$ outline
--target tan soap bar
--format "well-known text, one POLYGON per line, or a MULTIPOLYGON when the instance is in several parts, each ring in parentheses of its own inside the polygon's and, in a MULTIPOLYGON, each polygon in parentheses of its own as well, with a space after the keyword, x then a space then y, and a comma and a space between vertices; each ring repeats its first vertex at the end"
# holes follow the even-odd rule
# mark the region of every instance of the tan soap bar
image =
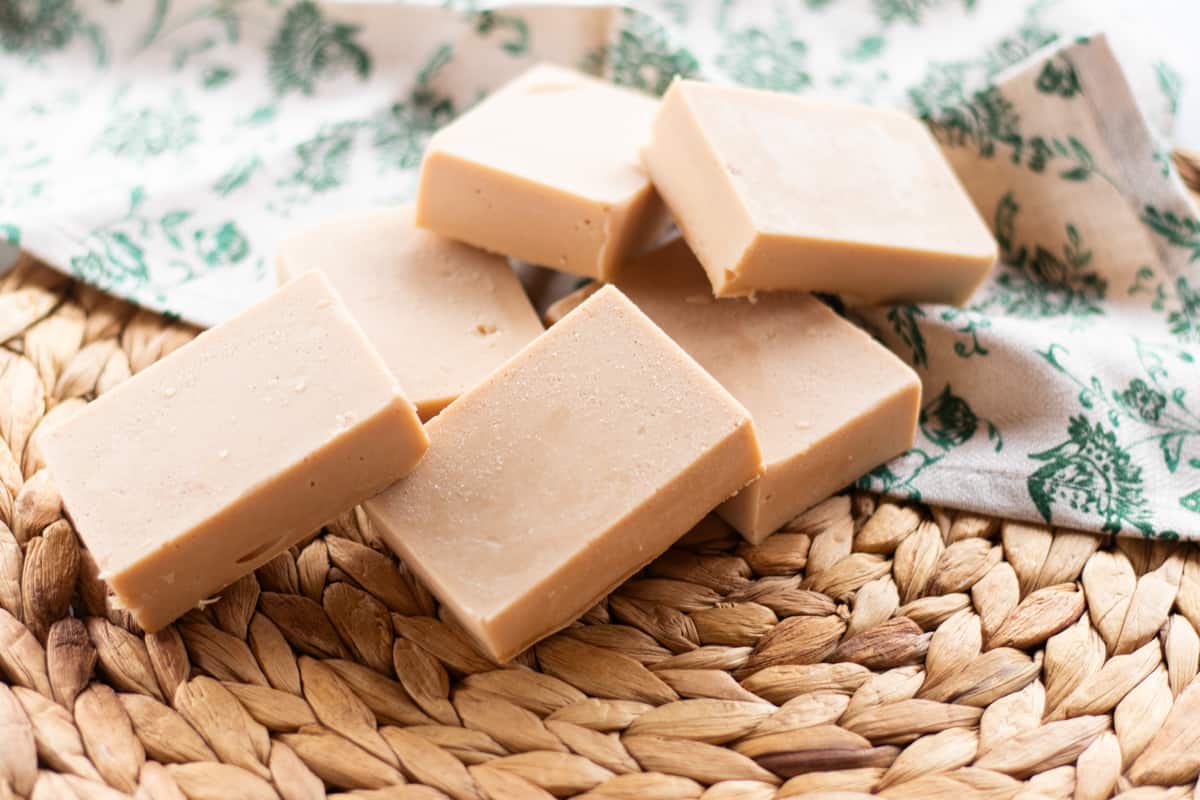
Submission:
POLYGON ((704 268, 716 296, 746 295, 759 290, 827 291, 870 303, 927 302, 963 303, 983 280, 997 257, 996 243, 929 132, 918 120, 893 111, 835 103, 764 91, 678 79, 668 90, 656 117, 644 161, 658 189, 704 268))
POLYGON ((704 272, 684 242, 678 240, 638 260, 623 272, 617 286, 749 410, 755 423, 764 458, 765 471, 761 478, 718 509, 718 513, 752 542, 758 542, 803 511, 911 446, 916 430, 922 387, 912 369, 863 331, 808 294, 784 292, 763 294, 756 299, 712 299, 704 272))
POLYGON ((654 241, 669 219, 639 160, 639 149, 646 143, 657 104, 654 99, 565 68, 543 64, 530 69, 435 134, 429 142, 422 166, 417 197, 417 223, 438 233, 492 251, 562 271, 608 279, 615 268, 654 241))
POLYGON ((424 419, 430 418, 540 334, 543 329, 519 281, 506 260, 414 227, 412 207, 373 210, 330 221, 290 237, 278 247, 277 262, 281 282, 315 268, 325 273, 424 419))
POLYGON ((506 661, 534 642, 572 622, 609 591, 653 559, 715 507, 756 477, 762 465, 751 418, 739 403, 614 287, 606 287, 427 424, 431 450, 415 472, 364 505, 378 531, 494 659, 506 661))
POLYGON ((412 471, 429 443, 413 406, 322 274, 309 272, 256 305, 207 332, 99 398, 47 434, 42 441, 46 461, 69 516, 118 598, 148 632, 157 630, 349 508, 412 471))

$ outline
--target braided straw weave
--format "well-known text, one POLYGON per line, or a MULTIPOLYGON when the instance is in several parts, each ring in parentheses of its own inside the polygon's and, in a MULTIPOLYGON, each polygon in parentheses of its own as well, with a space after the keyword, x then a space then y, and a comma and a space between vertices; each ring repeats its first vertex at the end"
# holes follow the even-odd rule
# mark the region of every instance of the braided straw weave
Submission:
POLYGON ((157 635, 145 636, 111 600, 63 512, 40 456, 39 431, 188 341, 195 332, 80 286, 25 256, 0 287, 0 576, 0 798, 253 799, 339 797, 483 800, 560 797, 731 800, 781 797, 994 798, 1171 798, 1200 794, 1200 547, 1061 531, 852 495, 831 498, 758 546, 748 546, 721 524, 705 523, 571 627, 501 669, 476 652, 411 574, 386 551, 359 510, 347 514, 157 635))

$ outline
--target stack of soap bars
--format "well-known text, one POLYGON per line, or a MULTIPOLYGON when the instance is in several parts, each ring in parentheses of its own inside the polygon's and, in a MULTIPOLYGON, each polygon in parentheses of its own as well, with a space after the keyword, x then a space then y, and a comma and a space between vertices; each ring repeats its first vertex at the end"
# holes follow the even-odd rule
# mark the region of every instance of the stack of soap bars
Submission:
POLYGON ((964 302, 994 263, 996 244, 924 126, 897 113, 683 80, 674 82, 661 102, 559 67, 538 64, 434 135, 425 154, 415 206, 362 212, 297 233, 278 247, 280 290, 104 395, 47 434, 43 451, 68 513, 116 595, 148 632, 162 627, 360 502, 378 531, 493 659, 503 661, 571 622, 714 511, 753 543, 911 444, 921 400, 917 375, 877 342, 807 292, 836 293, 851 303, 964 302), (545 331, 506 256, 595 280, 549 310, 545 331))

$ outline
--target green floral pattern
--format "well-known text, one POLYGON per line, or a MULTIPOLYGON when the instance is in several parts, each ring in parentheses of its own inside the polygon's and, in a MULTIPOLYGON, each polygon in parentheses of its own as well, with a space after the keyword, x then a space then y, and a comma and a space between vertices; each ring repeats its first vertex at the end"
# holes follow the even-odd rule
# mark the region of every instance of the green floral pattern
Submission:
POLYGON ((1003 447, 1003 440, 998 429, 992 422, 980 419, 965 400, 952 392, 950 384, 947 384, 941 392, 921 410, 919 425, 922 433, 928 440, 944 451, 948 451, 967 442, 975 435, 981 424, 986 426, 988 441, 995 441, 995 451, 999 452, 1003 447))
POLYGON ((1053 520, 1053 507, 1062 505, 1082 515, 1099 517, 1102 531, 1115 532, 1132 527, 1144 533, 1153 533, 1143 487, 1142 470, 1133 461, 1129 453, 1118 445, 1116 435, 1099 423, 1091 423, 1085 415, 1070 418, 1067 441, 1046 451, 1030 454, 1030 458, 1046 463, 1028 478, 1029 492, 1037 509, 1048 523, 1053 520))
POLYGON ((1169 112, 1174 115, 1178 111, 1183 82, 1180 74, 1167 63, 1159 61, 1154 66, 1158 84, 1166 99, 1169 112))
POLYGON ((1155 233, 1162 237, 1172 245, 1189 251, 1189 261, 1200 260, 1200 220, 1193 217, 1182 217, 1169 210, 1161 211, 1153 206, 1147 205, 1142 216, 1143 222, 1155 233))
POLYGON ((1107 292, 1107 282, 1100 274, 1089 268, 1093 259, 1093 250, 1084 246, 1079 229, 1073 224, 1067 223, 1060 253, 1055 253, 1043 245, 1026 246, 1016 244, 1016 220, 1019 207, 1010 191, 1002 197, 997 207, 993 231, 999 246, 1002 265, 990 290, 970 307, 975 312, 999 311, 1008 315, 1027 318, 1070 317, 1080 325, 1104 314, 1103 302, 1107 292))
MULTIPOLYGON (((921 82, 909 90, 909 99, 918 114, 936 129, 960 130, 966 139, 979 127, 972 104, 975 97, 993 88, 992 82, 1001 71, 1021 61, 1059 38, 1059 34, 1043 26, 1037 13, 1040 4, 1034 4, 1018 28, 973 58, 947 62, 936 61, 931 64, 921 82)), ((985 109, 988 103, 980 103, 985 109)))
POLYGON ((811 77, 804 67, 808 47, 804 42, 786 35, 775 35, 760 28, 748 28, 736 32, 727 39, 724 48, 717 58, 717 63, 737 82, 757 88, 793 92, 806 88, 812 83, 811 77))
POLYGON ((1078 402, 1084 412, 1070 419, 1066 441, 1046 451, 1030 454, 1030 458, 1046 462, 1029 477, 1030 493, 1040 513, 1049 521, 1055 507, 1063 505, 1075 512, 1101 520, 1103 529, 1115 532, 1132 528, 1148 535, 1175 536, 1177 531, 1155 527, 1153 510, 1144 495, 1147 487, 1142 468, 1161 467, 1168 475, 1191 473, 1200 481, 1200 416, 1187 389, 1200 386, 1197 358, 1190 350, 1134 339, 1132 360, 1141 374, 1122 387, 1107 389, 1105 379, 1098 374, 1087 378, 1075 372, 1069 348, 1055 343, 1039 355, 1078 389, 1078 402))
POLYGON ((480 12, 476 18, 475 29, 476 33, 482 36, 496 35, 500 37, 500 46, 503 51, 512 56, 521 56, 529 51, 531 35, 527 22, 521 16, 486 10, 480 12))
POLYGON ((1158 422, 1167 402, 1165 395, 1149 386, 1140 378, 1135 378, 1130 383, 1128 388, 1118 394, 1114 394, 1114 399, 1129 412, 1134 414, 1145 422, 1154 423, 1158 422))
POLYGON ((1178 306, 1167 313, 1166 317, 1169 332, 1184 344, 1200 345, 1200 282, 1195 286, 1191 285, 1185 276, 1179 276, 1175 281, 1175 294, 1178 306))
POLYGON ((699 73, 699 61, 688 49, 675 46, 667 29, 651 16, 633 8, 623 8, 622 13, 622 24, 617 34, 616 42, 590 52, 581 65, 585 70, 608 77, 615 83, 659 95, 663 93, 675 77, 693 77, 699 73))
POLYGON ((1089 148, 1075 136, 1058 137, 1024 134, 1021 129, 1020 116, 997 87, 991 86, 974 94, 959 107, 941 109, 938 114, 926 113, 921 114, 942 141, 952 147, 974 146, 980 156, 991 158, 1003 152, 1015 164, 1023 164, 1034 173, 1050 172, 1065 180, 1086 181, 1095 174, 1115 185, 1112 178, 1100 170, 1089 148))
MULTIPOLYGON (((436 87, 438 73, 452 58, 453 49, 448 43, 436 49, 418 74, 415 88, 404 101, 395 103, 373 121, 372 143, 383 169, 400 170, 418 167, 427 140, 435 130, 452 119, 456 112, 453 98, 440 92, 436 87)), ((506 51, 512 53, 511 49, 501 45, 506 51)))
POLYGON ((938 393, 921 408, 919 418, 919 433, 916 445, 898 458, 873 470, 857 482, 860 488, 900 495, 912 500, 921 501, 923 497, 920 478, 926 470, 940 464, 957 449, 978 438, 985 442, 992 452, 999 453, 1004 449, 1003 438, 997 426, 991 421, 981 418, 964 398, 953 391, 948 382, 938 393))
POLYGON ((226 220, 213 225, 198 224, 192 211, 173 209, 162 212, 150 211, 146 191, 139 185, 130 193, 127 210, 121 218, 96 226, 83 242, 83 252, 70 259, 70 271, 75 276, 105 290, 118 292, 134 288, 164 301, 172 288, 195 280, 210 268, 231 267, 247 260, 252 252, 249 241, 234 221, 226 220), (147 258, 147 249, 159 245, 169 256, 165 261, 156 263, 147 258), (196 262, 204 266, 199 271, 196 262))
POLYGON ((79 38, 86 39, 92 48, 96 65, 101 68, 107 64, 108 58, 106 40, 101 30, 82 13, 74 0, 8 0, 0 5, 0 49, 18 53, 31 62, 36 62, 48 54, 67 49, 79 38))
POLYGON ((262 165, 262 160, 258 155, 252 154, 239 159, 221 175, 213 185, 212 190, 222 197, 227 196, 248 183, 262 165))
MULTIPOLYGON (((981 157, 990 158, 1003 154, 1015 164, 1023 164, 1035 173, 1051 172, 1066 180, 1084 181, 1096 174, 1112 183, 1112 179, 1100 170, 1089 147, 1075 135, 1059 136, 1027 132, 1020 112, 993 81, 1001 71, 1058 39, 1058 34, 1044 27, 1035 12, 1042 4, 1035 4, 1026 19, 1014 33, 1003 38, 976 59, 934 64, 921 83, 910 90, 910 99, 917 112, 928 124, 941 141, 952 148, 971 146, 981 157)), ((1034 80, 1037 91, 1067 100, 1082 92, 1076 69, 1069 57, 1061 53, 1042 62, 1034 80)))
MULTIPOLYGON (((1200 215, 1185 197, 1166 142, 1126 100, 1094 4, 1084 0, 808 0, 801 2, 634 0, 624 6, 551 7, 483 0, 343 5, 305 0, 0 0, 0 237, 97 286, 203 325, 219 321, 273 286, 272 249, 287 232, 339 213, 410 200, 428 137, 528 64, 547 58, 580 67, 648 95, 661 95, 678 76, 903 108, 925 120, 996 239, 999 263, 964 307, 912 304, 851 312, 918 372, 925 389, 913 447, 858 482, 875 491, 1065 526, 1163 537, 1200 535, 1200 215)), ((1164 51, 1125 66, 1150 95, 1145 105, 1166 123, 1183 101, 1184 81, 1164 51)))
POLYGON ((357 26, 327 21, 316 3, 307 0, 291 7, 284 16, 282 23, 269 45, 269 69, 270 81, 276 93, 282 95, 292 91, 299 91, 309 95, 314 94, 318 80, 334 76, 344 69, 349 69, 365 80, 369 75, 371 67, 370 55, 356 42, 357 26))
MULTIPOLYGON (((872 8, 882 24, 886 26, 898 23, 905 23, 916 26, 921 24, 925 19, 925 12, 947 5, 945 0, 874 0, 872 8)), ((977 0, 961 0, 963 7, 968 11, 973 10, 977 0)))
MULTIPOLYGON (((1018 245, 1016 222, 1020 208, 1011 191, 999 200, 994 217, 993 232, 999 247, 1000 261, 992 281, 964 308, 942 307, 934 315, 954 337, 952 352, 961 359, 988 355, 990 351, 984 339, 996 316, 1052 321, 1072 329, 1084 328, 1104 314, 1108 283, 1100 274, 1089 269, 1094 253, 1084 244, 1077 226, 1067 223, 1060 255, 1041 245, 1018 245)), ((929 360, 920 320, 928 316, 924 309, 912 304, 890 309, 887 319, 914 366, 928 366, 929 360)))
POLYGON ((211 267, 234 265, 245 259, 249 252, 249 243, 239 228, 230 220, 213 227, 196 229, 193 233, 193 238, 196 244, 196 251, 206 266, 211 267))
POLYGON ((1187 277, 1182 275, 1173 280, 1167 279, 1155 281, 1155 272, 1149 267, 1143 267, 1138 270, 1136 281, 1128 290, 1129 295, 1146 295, 1151 296, 1150 309, 1164 317, 1167 329, 1181 344, 1200 344, 1200 285, 1194 287, 1187 277))
POLYGON ((143 106, 131 109, 124 109, 119 95, 114 105, 114 114, 95 142, 95 148, 139 163, 166 153, 181 153, 198 141, 199 117, 187 108, 185 101, 176 94, 165 107, 143 106))
POLYGON ((907 355, 914 366, 919 367, 928 366, 928 353, 921 324, 921 320, 927 316, 925 310, 915 305, 909 304, 891 308, 887 313, 887 319, 899 341, 908 351, 907 355))
POLYGON ((1071 98, 1080 93, 1079 79, 1074 66, 1070 59, 1060 55, 1054 58, 1049 58, 1044 62, 1035 84, 1038 91, 1045 94, 1054 95, 1064 98, 1071 98))

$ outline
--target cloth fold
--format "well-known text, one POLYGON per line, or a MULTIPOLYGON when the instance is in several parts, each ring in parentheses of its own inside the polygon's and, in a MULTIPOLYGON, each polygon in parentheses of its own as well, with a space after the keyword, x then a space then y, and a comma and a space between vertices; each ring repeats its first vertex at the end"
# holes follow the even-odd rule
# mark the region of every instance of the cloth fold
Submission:
POLYGON ((1102 4, 1067 0, 806 0, 802 3, 648 0, 633 5, 361 4, 211 0, 118 4, 94 0, 16 0, 0 16, 0 239, 18 244, 56 268, 142 305, 204 325, 214 324, 271 291, 273 246, 287 231, 335 214, 409 199, 429 133, 536 60, 555 60, 655 94, 679 74, 905 108, 927 121, 1001 245, 1002 263, 965 308, 930 306, 852 309, 851 313, 918 370, 926 389, 919 440, 910 452, 864 477, 860 485, 904 497, 1072 528, 1200 539, 1200 219, 1169 158, 1168 134, 1180 95, 1180 76, 1157 54, 1147 59, 1128 32, 1105 27, 1102 4))

